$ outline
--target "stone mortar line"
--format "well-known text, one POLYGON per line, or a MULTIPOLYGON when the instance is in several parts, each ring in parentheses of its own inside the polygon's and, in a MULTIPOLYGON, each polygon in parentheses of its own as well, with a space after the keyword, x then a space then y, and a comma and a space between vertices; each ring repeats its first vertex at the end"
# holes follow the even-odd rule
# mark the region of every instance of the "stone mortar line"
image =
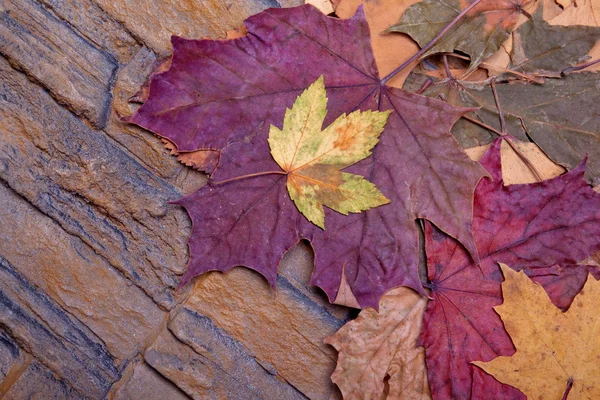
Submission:
MULTIPOLYGON (((19 358, 15 361, 6 375, 3 381, 0 382, 0 398, 2 398, 10 389, 13 385, 17 383, 20 378, 30 365, 34 358, 29 353, 25 351, 21 348, 19 348, 20 350, 19 358)), ((15 343, 19 343, 14 338, 15 343)), ((5 329, 6 333, 9 330, 5 329)))
POLYGON ((51 366, 47 364, 41 359, 32 354, 24 348, 28 347, 25 343, 12 335, 11 329, 7 326, 0 324, 0 328, 11 335, 15 343, 19 345, 19 348, 23 355, 23 359, 21 361, 21 354, 19 358, 21 365, 13 366, 4 381, 0 382, 0 396, 4 396, 14 384, 18 383, 19 379, 31 364, 34 360, 38 363, 46 368, 57 376, 73 390, 82 396, 82 398, 88 398, 85 393, 81 391, 75 386, 71 384, 67 377, 62 376, 59 372, 55 371, 51 366), (15 371, 13 376, 9 379, 8 378, 14 368, 15 371), (5 389, 5 381, 9 380, 7 386, 5 389))

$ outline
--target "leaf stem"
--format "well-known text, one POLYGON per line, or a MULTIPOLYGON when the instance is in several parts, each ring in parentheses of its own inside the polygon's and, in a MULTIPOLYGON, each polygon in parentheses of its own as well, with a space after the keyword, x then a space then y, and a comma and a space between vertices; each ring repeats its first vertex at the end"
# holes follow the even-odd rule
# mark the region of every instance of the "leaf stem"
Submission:
MULTIPOLYGON (((540 84, 544 83, 544 80, 540 78, 503 67, 496 65, 494 65, 484 62, 480 64, 482 67, 492 67, 500 69, 507 73, 515 75, 524 79, 532 81, 540 84)), ((447 56, 449 56, 465 60, 469 60, 469 57, 464 56, 454 53, 446 53, 447 56)), ((466 79, 471 73, 465 75, 460 77, 459 79, 462 80, 466 79)), ((566 70, 562 72, 565 73, 566 70)))
POLYGON ((384 85, 392 78, 404 69, 413 62, 418 59, 437 43, 438 40, 445 34, 465 15, 472 9, 478 5, 482 0, 476 0, 462 11, 441 31, 426 45, 422 48, 409 59, 402 64, 397 68, 390 73, 381 80, 381 84, 384 85))
POLYGON ((450 70, 448 62, 447 54, 443 54, 443 57, 442 55, 445 70, 446 76, 449 79, 453 79, 453 77, 450 70))
POLYGON ((431 77, 427 79, 423 85, 415 94, 421 94, 433 83, 433 79, 431 77))
POLYGON ((567 400, 569 394, 572 388, 573 384, 573 380, 574 379, 570 378, 569 379, 561 400, 567 400))
POLYGON ((266 172, 262 172, 244 175, 228 179, 222 181, 216 182, 210 181, 211 185, 219 185, 239 180, 249 178, 267 175, 271 175, 275 174, 282 175, 286 175, 289 173, 282 171, 264 171, 266 172))
POLYGON ((461 117, 467 120, 495 133, 504 139, 508 143, 511 148, 526 165, 531 171, 539 182, 543 180, 541 175, 534 165, 525 156, 520 150, 506 134, 474 118, 464 115, 461 117))
POLYGON ((567 74, 572 72, 579 71, 594 65, 598 63, 600 63, 600 59, 599 59, 583 64, 579 66, 570 67, 565 69, 560 73, 564 74, 567 74))
POLYGON ((461 117, 484 128, 502 137, 506 135, 500 131, 491 126, 484 123, 474 118, 468 116, 468 115, 464 115, 461 117))
POLYGON ((496 80, 494 76, 491 81, 491 87, 495 103, 499 114, 501 129, 503 136, 506 135, 506 123, 503 111, 502 110, 499 100, 496 89, 496 80))

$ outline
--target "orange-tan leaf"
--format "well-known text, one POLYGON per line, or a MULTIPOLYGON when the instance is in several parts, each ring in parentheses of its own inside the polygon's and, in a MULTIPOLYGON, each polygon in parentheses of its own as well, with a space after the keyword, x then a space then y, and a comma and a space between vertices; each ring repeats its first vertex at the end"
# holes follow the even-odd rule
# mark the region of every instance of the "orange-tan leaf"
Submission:
POLYGON ((334 335, 326 339, 326 343, 333 345, 339 352, 337 367, 331 378, 341 390, 345 399, 381 399, 387 395, 387 399, 416 399, 423 400, 431 398, 428 384, 424 348, 417 346, 417 340, 421 330, 423 316, 428 299, 408 288, 400 287, 387 292, 381 299, 379 314, 373 309, 364 309, 355 320, 348 323, 334 335), (386 380, 390 392, 386 394, 386 380))

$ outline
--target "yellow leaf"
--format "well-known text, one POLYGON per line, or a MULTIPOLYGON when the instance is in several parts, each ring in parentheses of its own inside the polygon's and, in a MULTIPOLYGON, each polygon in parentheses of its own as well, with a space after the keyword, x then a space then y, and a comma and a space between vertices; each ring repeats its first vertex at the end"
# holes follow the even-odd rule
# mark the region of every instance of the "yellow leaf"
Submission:
POLYGON ((431 399, 425 362, 425 349, 417 345, 417 340, 421 331, 423 316, 428 300, 408 287, 399 287, 389 291, 381 298, 379 313, 372 309, 364 309, 355 320, 348 323, 335 334, 324 341, 336 347, 339 353, 337 367, 331 378, 341 390, 345 400, 358 399, 392 399, 423 400, 431 399), (386 380, 390 392, 386 394, 386 380))
POLYGON ((320 130, 326 115, 327 99, 322 76, 298 97, 291 109, 286 110, 282 129, 270 125, 269 142, 272 156, 278 164, 287 174, 287 187, 291 198, 301 213, 310 221, 324 229, 324 214, 323 205, 345 215, 351 212, 358 212, 389 203, 388 199, 370 182, 358 175, 341 172, 341 170, 371 155, 371 150, 375 146, 387 120, 389 112, 367 111, 356 111, 348 115, 343 114, 324 130, 320 130))
POLYGON ((568 392, 568 400, 600 398, 600 307, 600 283, 589 276, 586 284, 574 300, 568 311, 564 313, 552 304, 543 288, 529 279, 522 271, 518 273, 505 265, 500 264, 505 278, 502 287, 504 303, 494 308, 500 316, 517 350, 515 354, 509 357, 498 357, 489 362, 473 362, 478 366, 501 382, 516 387, 530 399, 561 399, 568 392))

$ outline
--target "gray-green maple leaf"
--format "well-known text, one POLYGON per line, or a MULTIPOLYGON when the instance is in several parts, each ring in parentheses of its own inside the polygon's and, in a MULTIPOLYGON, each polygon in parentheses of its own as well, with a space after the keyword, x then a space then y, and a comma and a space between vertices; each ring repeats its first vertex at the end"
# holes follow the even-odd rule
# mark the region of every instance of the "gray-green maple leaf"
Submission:
MULTIPOLYGON (((560 79, 547 79, 544 84, 518 82, 497 85, 497 93, 506 121, 507 133, 521 140, 533 140, 554 161, 570 169, 576 167, 587 154, 589 158, 587 163, 586 178, 593 185, 600 185, 600 73, 575 73, 560 79)), ((499 117, 491 88, 484 85, 447 79, 434 83, 421 94, 436 98, 442 97, 451 104, 461 106, 482 107, 468 115, 500 131, 499 117)), ((467 120, 463 119, 453 127, 452 132, 464 148, 490 143, 497 135, 482 127, 467 120)), ((405 89, 412 90, 418 89, 427 77, 413 73, 404 85, 405 89)))
POLYGON ((600 28, 589 26, 569 26, 551 25, 544 21, 542 16, 543 12, 541 5, 532 18, 519 27, 513 34, 514 39, 511 54, 511 64, 510 69, 515 71, 548 77, 560 77, 563 70, 589 58, 588 53, 600 38, 600 28))
MULTIPOLYGON (((423 57, 436 53, 460 51, 469 55, 471 59, 469 70, 473 70, 485 59, 495 53, 509 36, 515 25, 522 10, 532 4, 533 0, 484 0, 470 11, 451 28, 423 57)), ((424 0, 409 7, 398 22, 390 27, 386 32, 399 32, 409 34, 422 48, 428 43, 471 3, 463 0, 424 0)))

